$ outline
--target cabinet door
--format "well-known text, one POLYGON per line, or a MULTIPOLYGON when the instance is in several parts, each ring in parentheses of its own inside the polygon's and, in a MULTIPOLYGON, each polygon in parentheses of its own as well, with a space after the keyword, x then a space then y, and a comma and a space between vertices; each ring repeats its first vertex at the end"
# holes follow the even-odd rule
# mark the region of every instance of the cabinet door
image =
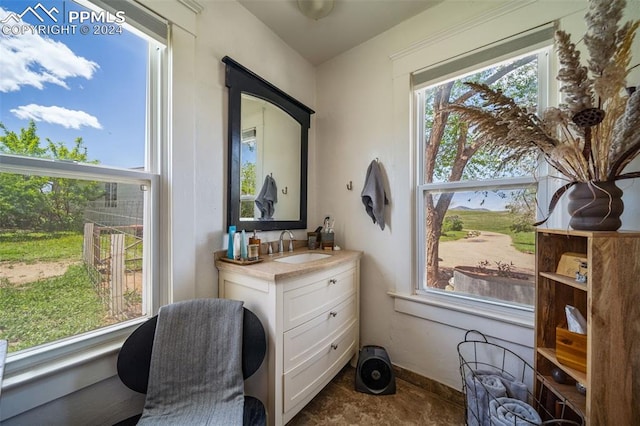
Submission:
POLYGON ((311 358, 284 374, 284 413, 311 398, 321 390, 338 372, 355 353, 355 345, 357 333, 357 322, 353 322, 350 327, 345 329, 333 339, 325 343, 311 358))
POLYGON ((307 322, 284 333, 284 369, 285 373, 311 357, 318 351, 320 347, 325 346, 327 341, 335 338, 335 335, 356 320, 356 306, 355 295, 345 301, 307 322))
POLYGON ((328 310, 332 307, 345 300, 356 293, 356 286, 355 271, 352 269, 334 275, 330 274, 324 276, 320 279, 303 286, 299 286, 291 290, 285 290, 283 297, 283 312, 284 330, 287 331, 315 317, 328 310))

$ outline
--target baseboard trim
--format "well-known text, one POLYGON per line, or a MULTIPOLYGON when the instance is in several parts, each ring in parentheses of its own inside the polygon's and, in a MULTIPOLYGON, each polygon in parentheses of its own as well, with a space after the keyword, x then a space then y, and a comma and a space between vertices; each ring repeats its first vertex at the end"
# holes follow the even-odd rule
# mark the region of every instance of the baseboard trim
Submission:
POLYGON ((400 379, 419 387, 447 401, 464 407, 465 402, 463 393, 446 385, 432 379, 426 377, 419 374, 396 365, 393 365, 394 372, 397 379, 400 379))

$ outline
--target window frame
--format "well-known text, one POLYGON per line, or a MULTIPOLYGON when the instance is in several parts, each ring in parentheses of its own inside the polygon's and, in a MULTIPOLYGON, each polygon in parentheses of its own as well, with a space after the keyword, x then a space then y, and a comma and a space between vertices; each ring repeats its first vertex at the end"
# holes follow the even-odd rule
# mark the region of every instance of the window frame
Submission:
MULTIPOLYGON (((0 153, 0 171, 76 179, 80 178, 105 182, 118 182, 144 185, 146 189, 144 199, 145 229, 150 230, 143 235, 144 264, 143 281, 146 285, 141 308, 143 313, 140 317, 15 352, 7 354, 2 387, 8 389, 38 380, 47 375, 93 361, 118 350, 126 337, 142 323, 157 312, 161 304, 167 301, 170 293, 169 280, 163 278, 164 273, 160 267, 162 258, 168 257, 170 234, 161 232, 161 223, 168 221, 168 203, 166 199, 166 186, 162 184, 169 176, 169 106, 170 88, 169 63, 171 40, 170 26, 163 20, 167 27, 167 38, 163 43, 158 36, 150 36, 144 29, 124 24, 137 35, 145 38, 149 41, 146 96, 145 170, 123 168, 0 153)), ((81 1, 82 6, 91 7, 89 1, 81 1)), ((160 18, 145 10, 154 20, 160 18)))
MULTIPOLYGON (((548 170, 543 161, 539 161, 535 176, 526 176, 510 178, 424 183, 424 176, 425 124, 424 107, 424 89, 445 83, 496 65, 502 62, 537 53, 538 57, 538 111, 544 110, 549 104, 550 92, 551 61, 553 45, 553 40, 547 40, 509 53, 505 53, 447 74, 438 76, 429 81, 423 81, 411 88, 414 123, 414 146, 416 150, 415 166, 415 227, 416 231, 415 246, 415 279, 413 289, 415 297, 426 298, 437 304, 484 307, 483 309, 496 310, 505 314, 518 316, 522 313, 533 313, 533 305, 521 305, 495 299, 486 299, 463 293, 450 292, 428 287, 426 283, 426 225, 425 198, 427 193, 453 191, 472 191, 486 189, 508 189, 521 188, 532 185, 536 186, 538 204, 545 205, 546 194, 541 187, 548 176, 548 170)), ((497 45, 497 50, 501 51, 501 45, 497 45)), ((418 73, 424 75, 425 69, 418 73)), ((417 82, 414 74, 413 83, 417 82)), ((481 52, 478 56, 484 56, 481 52)))

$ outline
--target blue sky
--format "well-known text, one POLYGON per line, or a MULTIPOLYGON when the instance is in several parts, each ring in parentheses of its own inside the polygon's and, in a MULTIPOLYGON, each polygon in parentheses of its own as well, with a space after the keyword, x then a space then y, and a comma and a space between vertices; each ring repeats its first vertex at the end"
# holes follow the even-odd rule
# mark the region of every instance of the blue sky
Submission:
POLYGON ((16 25, 45 25, 48 29, 64 27, 62 14, 85 9, 72 1, 41 1, 42 8, 37 8, 39 1, 0 0, 0 122, 16 133, 29 124, 29 119, 35 119, 42 145, 46 143, 46 138, 71 146, 77 137, 82 137, 90 159, 105 165, 124 167, 144 166, 144 152, 148 43, 122 27, 122 34, 92 35, 93 30, 108 27, 119 28, 119 24, 86 21, 91 33, 86 35, 80 34, 80 24, 77 24, 73 34, 49 35, 25 33, 12 27, 16 25), (30 12, 25 13, 19 23, 12 19, 2 23, 11 11, 21 15, 29 6, 40 12, 42 23, 30 12), (62 12, 56 13, 58 24, 40 11, 45 9, 51 11, 53 7, 62 12))

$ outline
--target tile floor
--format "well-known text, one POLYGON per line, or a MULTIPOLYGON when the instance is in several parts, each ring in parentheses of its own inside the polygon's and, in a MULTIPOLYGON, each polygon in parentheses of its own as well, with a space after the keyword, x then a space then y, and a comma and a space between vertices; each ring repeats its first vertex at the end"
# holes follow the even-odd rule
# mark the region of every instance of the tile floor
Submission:
POLYGON ((310 403, 289 422, 286 426, 310 426, 335 425, 339 426, 354 425, 391 425, 395 426, 406 425, 435 426, 464 425, 464 409, 462 405, 454 403, 411 383, 400 379, 396 379, 396 395, 371 395, 355 391, 355 368, 346 366, 310 403))

